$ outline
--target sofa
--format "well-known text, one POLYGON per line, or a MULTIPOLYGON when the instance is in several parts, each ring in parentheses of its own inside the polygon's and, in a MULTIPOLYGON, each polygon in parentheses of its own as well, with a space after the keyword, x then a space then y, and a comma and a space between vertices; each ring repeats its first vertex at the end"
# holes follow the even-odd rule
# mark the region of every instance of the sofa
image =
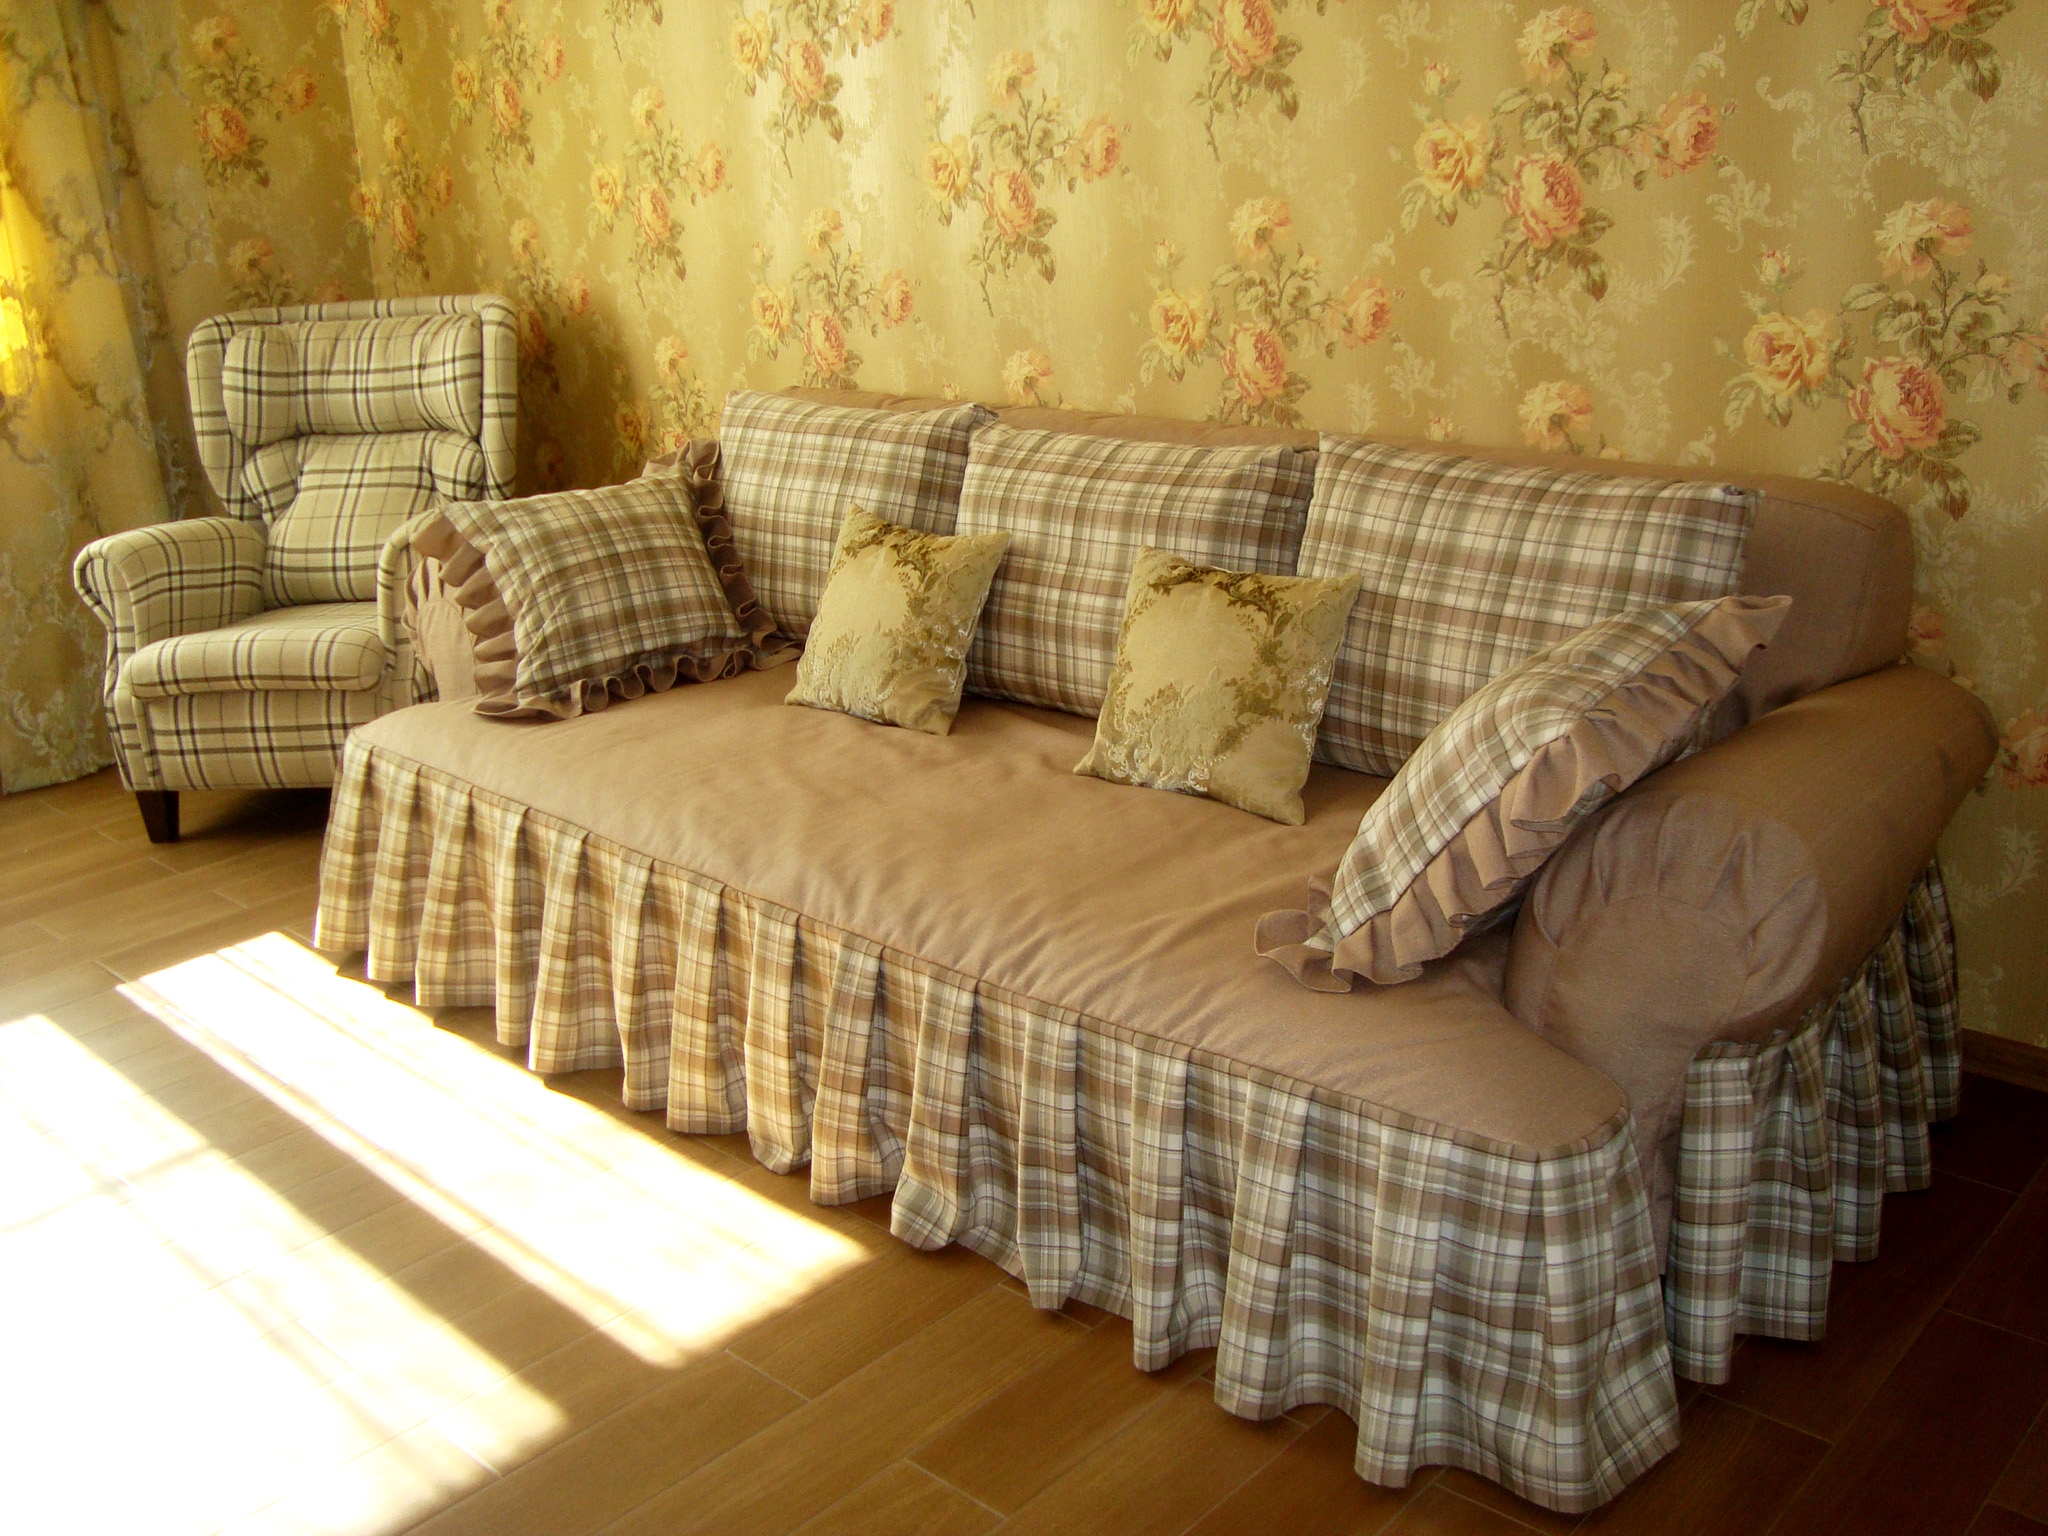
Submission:
MULTIPOLYGON (((1423 1465, 1458 1465, 1566 1513, 1607 1502, 1678 1443, 1677 1380, 1724 1381, 1738 1334, 1820 1337, 1833 1262, 1876 1254, 1883 1195, 1929 1182, 1928 1126, 1958 1107, 1957 979, 1936 839, 1993 759, 1996 733, 1982 704, 1948 680, 1901 662, 1912 586, 1911 531, 1897 507, 1843 485, 1733 474, 1754 509, 1738 590, 1793 599, 1782 628, 1719 709, 1710 742, 1612 799, 1562 844, 1515 905, 1407 983, 1316 992, 1252 951, 1253 929, 1335 865, 1386 779, 1317 762, 1295 827, 1193 796, 1139 791, 1072 772, 1094 729, 1086 715, 971 694, 945 736, 784 705, 788 670, 751 670, 537 726, 477 714, 471 641, 434 561, 397 535, 384 570, 440 697, 358 727, 348 742, 323 855, 318 940, 428 1007, 494 1005, 499 1035, 541 1073, 622 1066, 624 1101, 684 1133, 746 1134, 756 1158, 829 1204, 889 1193, 894 1234, 921 1249, 963 1244, 1020 1277, 1043 1308, 1078 1299, 1130 1318, 1139 1370, 1214 1346, 1218 1405, 1255 1420, 1323 1402, 1356 1422, 1359 1476, 1401 1486, 1423 1465)), ((1314 433, 1013 407, 992 413, 1005 426, 1149 442, 1289 446, 1314 459, 1314 433)), ((797 400, 911 415, 946 401, 795 389, 797 400)), ((734 503, 734 539, 749 562, 773 560, 734 503)), ((1637 467, 1578 461, 1592 483, 1637 467)), ((1474 449, 1491 462, 1564 463, 1474 449)))

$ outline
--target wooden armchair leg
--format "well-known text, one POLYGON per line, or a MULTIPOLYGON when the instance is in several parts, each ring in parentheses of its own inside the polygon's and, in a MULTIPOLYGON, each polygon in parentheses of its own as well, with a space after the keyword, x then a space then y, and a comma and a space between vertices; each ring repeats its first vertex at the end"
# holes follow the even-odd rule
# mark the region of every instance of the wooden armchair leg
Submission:
POLYGON ((134 791, 150 842, 159 844, 176 843, 179 837, 179 804, 177 791, 134 791))

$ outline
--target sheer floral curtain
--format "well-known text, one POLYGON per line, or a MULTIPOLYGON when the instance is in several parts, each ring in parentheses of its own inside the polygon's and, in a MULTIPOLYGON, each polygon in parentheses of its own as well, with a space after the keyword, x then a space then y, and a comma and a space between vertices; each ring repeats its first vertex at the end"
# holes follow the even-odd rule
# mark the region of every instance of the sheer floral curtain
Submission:
POLYGON ((157 280, 147 204, 118 84, 114 27, 102 6, 79 0, 0 0, 0 352, 0 619, 0 787, 12 792, 75 777, 110 762, 99 703, 100 630, 73 593, 68 570, 76 550, 95 536, 169 517, 183 453, 174 424, 183 420, 180 377, 157 280))

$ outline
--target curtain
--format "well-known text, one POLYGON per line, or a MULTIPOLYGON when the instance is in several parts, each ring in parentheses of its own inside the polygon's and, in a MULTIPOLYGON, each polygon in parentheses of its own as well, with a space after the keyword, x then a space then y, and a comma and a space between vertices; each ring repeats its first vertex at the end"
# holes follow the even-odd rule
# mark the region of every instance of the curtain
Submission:
POLYGON ((182 420, 182 386, 155 268, 149 211, 115 69, 117 37, 103 8, 76 0, 10 5, 0 36, 0 346, 5 398, 0 398, 0 786, 10 792, 73 778, 111 762, 99 701, 101 630, 72 590, 69 572, 75 551, 94 537, 170 517, 186 454, 171 424, 182 420))

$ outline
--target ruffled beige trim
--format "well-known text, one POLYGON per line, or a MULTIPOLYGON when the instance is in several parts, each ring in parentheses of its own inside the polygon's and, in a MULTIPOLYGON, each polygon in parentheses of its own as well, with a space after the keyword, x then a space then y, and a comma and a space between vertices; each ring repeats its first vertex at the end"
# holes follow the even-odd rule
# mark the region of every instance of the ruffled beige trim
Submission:
POLYGON ((1522 889, 1579 825, 1619 792, 1698 745, 1711 710, 1732 690, 1748 657, 1776 631, 1791 603, 1789 598, 1741 598, 1717 604, 1655 661, 1620 683, 1558 736, 1539 747, 1490 802, 1442 847, 1391 905, 1342 935, 1331 935, 1330 881, 1312 879, 1306 909, 1265 914, 1254 933, 1257 953, 1280 964, 1312 991, 1348 992, 1356 978, 1391 985, 1416 978, 1425 962, 1446 955, 1467 936, 1505 917, 1522 889))

